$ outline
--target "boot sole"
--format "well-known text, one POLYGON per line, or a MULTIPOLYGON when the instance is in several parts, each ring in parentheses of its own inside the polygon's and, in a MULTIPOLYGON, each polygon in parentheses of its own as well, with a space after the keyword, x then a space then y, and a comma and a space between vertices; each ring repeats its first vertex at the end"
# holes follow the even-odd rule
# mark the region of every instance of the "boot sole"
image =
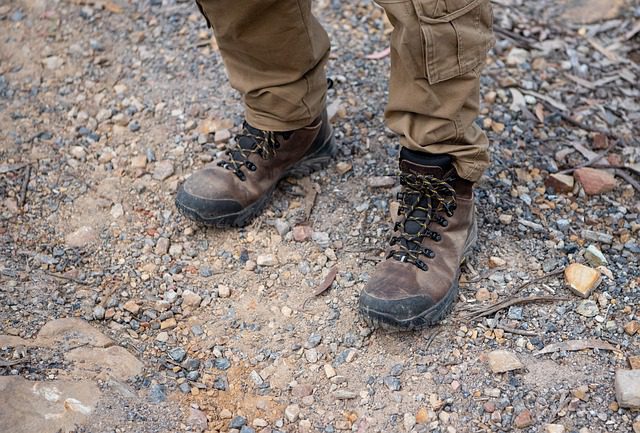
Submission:
MULTIPOLYGON (((411 331, 423 329, 435 325, 451 312, 459 291, 459 286, 458 282, 460 275, 460 268, 458 268, 453 285, 442 300, 429 309, 411 318, 400 320, 392 316, 366 308, 360 308, 360 312, 364 315, 365 319, 372 327, 384 329, 390 331, 411 331)), ((477 223, 474 217, 473 227, 466 244, 460 264, 462 265, 471 252, 477 240, 477 223)))
POLYGON ((184 205, 176 200, 176 206, 181 213, 191 219, 204 225, 217 228, 242 227, 247 225, 262 212, 270 200, 276 187, 281 180, 287 177, 291 177, 300 178, 327 167, 337 152, 337 146, 332 132, 330 136, 316 151, 302 159, 283 174, 271 187, 266 193, 255 202, 238 212, 212 218, 207 218, 202 216, 196 211, 184 205))

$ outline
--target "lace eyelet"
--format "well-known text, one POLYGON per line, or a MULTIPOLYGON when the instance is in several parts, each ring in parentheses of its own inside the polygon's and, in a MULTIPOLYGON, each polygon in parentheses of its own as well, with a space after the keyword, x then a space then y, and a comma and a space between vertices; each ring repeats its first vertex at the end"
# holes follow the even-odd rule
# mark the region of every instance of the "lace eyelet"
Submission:
POLYGON ((255 171, 257 170, 257 166, 253 163, 249 161, 245 161, 244 165, 251 171, 255 171))

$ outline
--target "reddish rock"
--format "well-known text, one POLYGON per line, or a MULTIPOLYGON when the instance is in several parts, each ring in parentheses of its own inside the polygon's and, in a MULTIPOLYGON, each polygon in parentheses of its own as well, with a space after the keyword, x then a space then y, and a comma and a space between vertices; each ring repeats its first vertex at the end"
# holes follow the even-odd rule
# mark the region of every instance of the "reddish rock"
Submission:
POLYGON ((292 233, 293 231, 293 236, 294 240, 298 242, 302 242, 306 241, 310 239, 312 235, 312 231, 311 227, 305 225, 301 225, 293 228, 292 233))
POLYGON ((564 193, 573 191, 574 185, 574 180, 571 176, 563 174, 551 174, 545 181, 545 186, 552 188, 555 192, 560 193, 564 193))
POLYGON ((517 415, 514 421, 514 424, 516 428, 523 429, 533 425, 534 422, 530 412, 527 408, 517 415))
POLYGON ((594 195, 612 191, 616 186, 615 177, 606 171, 587 167, 585 167, 575 170, 574 175, 575 179, 581 184, 586 194, 590 195, 594 195))

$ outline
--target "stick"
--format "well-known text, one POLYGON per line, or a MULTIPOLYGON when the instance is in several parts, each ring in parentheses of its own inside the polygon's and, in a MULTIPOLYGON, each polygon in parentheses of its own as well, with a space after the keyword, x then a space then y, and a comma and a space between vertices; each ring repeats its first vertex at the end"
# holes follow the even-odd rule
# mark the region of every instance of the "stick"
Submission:
POLYGON ((45 270, 43 270, 44 273, 55 278, 57 278, 73 282, 79 284, 88 286, 91 284, 90 283, 76 279, 75 278, 63 275, 56 274, 52 272, 45 270))
POLYGON ((533 331, 531 331, 521 330, 504 325, 502 325, 498 324, 496 327, 505 331, 513 334, 525 336, 534 337, 538 335, 540 333, 533 331))
POLYGON ((568 297, 540 296, 530 296, 532 297, 516 298, 507 300, 493 304, 485 308, 483 308, 470 312, 467 316, 471 321, 494 314, 501 310, 508 308, 511 306, 519 304, 524 304, 536 302, 545 302, 566 301, 572 299, 568 297))
POLYGON ((25 172, 22 183, 20 193, 19 200, 19 204, 18 202, 19 207, 23 207, 26 201, 26 198, 28 186, 30 180, 31 172, 31 165, 27 165, 25 168, 25 172))
POLYGON ((558 275, 564 272, 564 267, 561 268, 556 270, 539 277, 527 281, 523 283, 515 290, 515 294, 517 294, 526 287, 532 283, 541 281, 549 277, 553 276, 558 275))
POLYGON ((542 104, 549 110, 554 114, 559 115, 562 119, 575 126, 586 131, 600 133, 607 136, 611 138, 617 139, 616 135, 607 130, 587 125, 575 119, 559 110, 547 101, 541 100, 542 104))
POLYGON ((633 186, 636 190, 640 192, 640 184, 627 173, 622 170, 618 169, 615 169, 614 172, 615 175, 623 179, 633 186))

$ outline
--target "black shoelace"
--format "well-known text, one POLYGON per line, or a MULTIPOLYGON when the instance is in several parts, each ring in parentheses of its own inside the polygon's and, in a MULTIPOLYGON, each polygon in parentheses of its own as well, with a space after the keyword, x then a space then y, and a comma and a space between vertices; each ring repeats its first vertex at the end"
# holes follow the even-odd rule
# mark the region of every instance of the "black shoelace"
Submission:
POLYGON ((280 144, 276 136, 281 135, 286 139, 292 132, 283 132, 265 131, 254 128, 245 122, 241 133, 236 136, 234 141, 226 146, 226 159, 217 162, 217 165, 225 168, 233 172, 242 181, 246 180, 246 175, 242 170, 243 166, 250 171, 256 171, 258 166, 249 160, 250 155, 254 154, 258 154, 261 158, 266 160, 274 157, 280 144))
POLYGON ((444 228, 449 224, 443 213, 448 217, 452 217, 456 206, 456 193, 450 183, 453 179, 440 179, 427 175, 401 174, 400 179, 405 191, 397 194, 400 204, 398 215, 405 217, 396 223, 394 228, 396 235, 391 238, 390 243, 392 249, 387 258, 393 258, 399 261, 412 263, 420 269, 424 271, 428 270, 428 266, 421 256, 431 259, 435 257, 434 251, 427 247, 423 246, 423 241, 428 238, 436 242, 441 241, 441 235, 431 227, 432 221, 444 228))

